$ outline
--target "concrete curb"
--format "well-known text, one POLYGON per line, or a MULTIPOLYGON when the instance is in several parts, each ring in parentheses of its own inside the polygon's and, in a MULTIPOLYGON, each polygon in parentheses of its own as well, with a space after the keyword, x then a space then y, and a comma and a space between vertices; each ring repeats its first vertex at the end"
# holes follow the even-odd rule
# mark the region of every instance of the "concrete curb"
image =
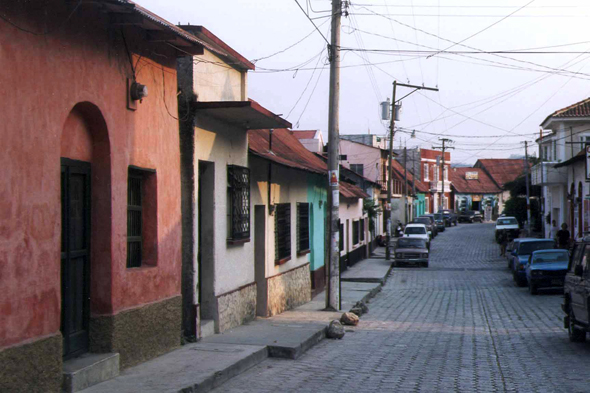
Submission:
POLYGON ((290 347, 269 345, 268 348, 269 357, 283 358, 295 360, 326 337, 327 326, 316 332, 299 345, 295 347, 290 347))
MULTIPOLYGON (((386 283, 390 276, 394 267, 392 263, 387 272, 384 278, 379 281, 380 285, 371 291, 360 300, 364 303, 368 303, 368 301, 377 295, 381 291, 383 287, 386 283)), ((371 281, 363 281, 366 282, 373 282, 371 281)))
POLYGON ((265 347, 260 350, 243 359, 242 359, 222 370, 216 372, 210 376, 204 378, 204 380, 191 386, 178 390, 179 393, 206 393, 219 386, 236 376, 257 365, 269 357, 269 352, 268 347, 265 347))

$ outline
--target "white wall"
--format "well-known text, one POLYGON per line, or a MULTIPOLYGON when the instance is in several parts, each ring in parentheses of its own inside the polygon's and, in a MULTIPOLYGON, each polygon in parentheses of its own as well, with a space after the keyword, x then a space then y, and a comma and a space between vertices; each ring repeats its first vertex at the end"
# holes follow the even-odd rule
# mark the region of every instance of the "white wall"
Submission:
POLYGON ((223 66, 215 63, 221 63, 225 64, 224 61, 206 49, 203 55, 195 56, 193 61, 194 85, 194 90, 197 95, 197 101, 243 101, 247 100, 247 73, 239 71, 226 65, 223 66))
POLYGON ((381 151, 380 149, 341 139, 340 142, 340 155, 347 155, 347 160, 341 161, 341 164, 347 168, 350 168, 350 164, 363 164, 364 171, 363 172, 363 176, 373 181, 378 181, 382 180, 381 151))
MULTIPOLYGON (((215 182, 214 231, 214 270, 215 283, 214 288, 216 296, 253 282, 254 278, 253 220, 253 210, 251 202, 251 241, 247 243, 234 245, 228 244, 227 215, 228 202, 227 197, 227 165, 248 166, 247 152, 248 150, 246 130, 231 127, 226 124, 209 119, 197 119, 197 126, 195 130, 195 168, 196 172, 195 195, 198 195, 198 160, 214 162, 215 172, 215 182)), ((198 221, 196 222, 195 239, 198 239, 198 221)))
POLYGON ((269 162, 250 154, 249 163, 251 170, 251 205, 253 209, 255 205, 265 205, 266 209, 267 227, 265 243, 266 247, 266 277, 271 277, 305 264, 309 261, 309 254, 297 256, 297 202, 307 203, 308 188, 307 173, 300 170, 290 169, 277 164, 272 164, 271 195, 271 204, 286 203, 291 203, 291 260, 281 265, 275 265, 275 215, 268 216, 268 174, 269 162))
MULTIPOLYGON (((367 216, 363 212, 363 199, 354 199, 340 197, 339 216, 340 220, 343 225, 345 237, 344 238, 344 247, 340 254, 342 256, 368 243, 366 235, 364 241, 360 241, 357 245, 352 245, 352 226, 354 221, 357 220, 363 219, 367 216), (348 222, 348 229, 347 226, 347 220, 348 222)), ((365 229, 368 224, 369 223, 365 223, 365 229)))

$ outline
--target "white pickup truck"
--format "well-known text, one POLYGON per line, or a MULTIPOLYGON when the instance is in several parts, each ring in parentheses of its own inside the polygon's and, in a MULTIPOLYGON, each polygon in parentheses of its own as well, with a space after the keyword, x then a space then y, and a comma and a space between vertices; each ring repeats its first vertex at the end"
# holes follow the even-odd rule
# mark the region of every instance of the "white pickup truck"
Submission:
POLYGON ((497 241, 499 235, 499 231, 506 230, 511 233, 512 237, 514 238, 518 237, 519 233, 519 225, 517 219, 514 217, 508 217, 504 216, 506 217, 501 217, 497 219, 496 223, 495 232, 495 237, 497 241))

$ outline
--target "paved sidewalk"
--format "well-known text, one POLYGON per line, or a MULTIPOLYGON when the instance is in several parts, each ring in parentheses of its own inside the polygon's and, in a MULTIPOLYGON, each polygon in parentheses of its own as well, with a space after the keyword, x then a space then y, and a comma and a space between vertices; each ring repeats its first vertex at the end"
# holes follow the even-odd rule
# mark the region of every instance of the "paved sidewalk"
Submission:
POLYGON ((347 311, 359 300, 366 301, 379 292, 392 267, 382 259, 372 258, 360 262, 342 274, 341 288, 342 311, 338 312, 321 311, 325 308, 325 292, 321 293, 310 302, 297 308, 269 318, 259 318, 245 325, 240 326, 222 334, 218 334, 201 340, 197 343, 186 345, 174 351, 126 370, 118 377, 81 391, 85 393, 180 392, 206 392, 222 384, 233 377, 261 362, 268 357, 295 359, 324 338, 329 321, 340 318, 342 312, 347 311))

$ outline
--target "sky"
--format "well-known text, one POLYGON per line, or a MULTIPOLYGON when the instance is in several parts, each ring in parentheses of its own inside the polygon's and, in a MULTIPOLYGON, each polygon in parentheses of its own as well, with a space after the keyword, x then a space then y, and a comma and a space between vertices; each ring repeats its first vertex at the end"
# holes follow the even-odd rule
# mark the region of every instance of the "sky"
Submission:
MULTIPOLYGON (((590 40, 587 29, 590 12, 590 2, 582 0, 356 0, 348 3, 341 27, 340 133, 386 135, 390 122, 381 120, 379 104, 392 96, 393 80, 403 83, 438 88, 439 92, 423 90, 415 92, 401 101, 402 107, 393 146, 430 148, 441 145, 439 138, 449 138, 453 164, 473 164, 478 158, 507 158, 514 155, 524 155, 524 141, 529 141, 529 154, 537 154, 536 143, 542 121, 553 112, 590 97, 590 40)), ((248 74, 248 95, 265 107, 290 121, 295 129, 320 129, 327 141, 328 125, 329 70, 326 47, 330 37, 331 1, 325 0, 135 0, 140 4, 173 23, 202 25, 256 65, 256 70, 248 74)), ((398 87, 396 100, 411 92, 412 88, 398 87)))

